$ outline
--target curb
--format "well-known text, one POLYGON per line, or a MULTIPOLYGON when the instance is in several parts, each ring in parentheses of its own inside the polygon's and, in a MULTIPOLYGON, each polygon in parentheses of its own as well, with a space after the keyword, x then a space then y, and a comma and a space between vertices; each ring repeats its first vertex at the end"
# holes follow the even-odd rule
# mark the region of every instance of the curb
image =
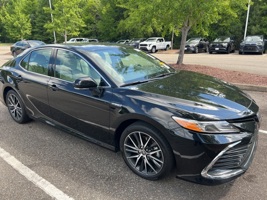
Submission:
POLYGON ((234 85, 238 87, 242 90, 253 91, 263 92, 267 92, 267 86, 250 85, 248 84, 233 83, 231 83, 234 85))

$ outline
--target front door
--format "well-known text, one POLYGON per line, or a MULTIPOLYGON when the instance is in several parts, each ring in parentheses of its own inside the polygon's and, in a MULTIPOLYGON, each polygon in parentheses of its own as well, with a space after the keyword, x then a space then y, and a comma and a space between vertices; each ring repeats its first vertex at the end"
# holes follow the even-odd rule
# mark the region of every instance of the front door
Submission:
POLYGON ((56 60, 54 68, 54 77, 51 78, 48 84, 48 97, 51 108, 51 118, 52 118, 59 123, 71 129, 78 131, 78 133, 91 139, 101 140, 111 144, 113 141, 109 133, 110 110, 110 102, 112 99, 112 89, 103 83, 102 78, 89 63, 74 52, 59 49, 57 51, 56 60), (84 77, 88 77, 88 76, 94 79, 100 87, 92 89, 79 89, 74 87, 74 82, 77 78, 84 77))

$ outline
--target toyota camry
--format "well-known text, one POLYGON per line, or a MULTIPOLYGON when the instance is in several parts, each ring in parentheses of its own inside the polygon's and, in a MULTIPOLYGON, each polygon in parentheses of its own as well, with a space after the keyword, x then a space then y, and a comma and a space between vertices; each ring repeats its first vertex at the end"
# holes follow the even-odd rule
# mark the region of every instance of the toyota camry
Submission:
POLYGON ((206 75, 187 71, 178 71, 152 56, 134 48, 115 44, 106 45, 102 44, 94 45, 55 45, 40 46, 28 49, 3 65, 0 69, 0 100, 7 108, 13 120, 20 124, 26 123, 32 120, 38 120, 50 125, 57 127, 97 144, 115 151, 121 151, 123 159, 129 168, 140 177, 150 180, 155 180, 165 176, 175 167, 177 177, 202 184, 219 184, 235 179, 246 171, 252 162, 257 145, 257 137, 260 123, 259 116, 259 108, 251 97, 236 87, 228 83, 206 75))

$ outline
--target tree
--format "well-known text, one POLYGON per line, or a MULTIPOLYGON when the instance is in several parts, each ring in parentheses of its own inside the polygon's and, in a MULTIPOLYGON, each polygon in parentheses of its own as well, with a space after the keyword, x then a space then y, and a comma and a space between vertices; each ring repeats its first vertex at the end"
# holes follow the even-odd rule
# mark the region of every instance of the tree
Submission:
POLYGON ((65 0, 56 0, 53 5, 53 9, 48 8, 44 8, 46 13, 52 13, 53 15, 53 21, 47 22, 44 26, 47 30, 47 31, 53 33, 51 32, 55 31, 64 37, 64 41, 66 42, 67 40, 67 36, 69 35, 74 36, 78 36, 81 30, 81 28, 85 26, 84 20, 81 16, 82 10, 80 5, 82 1, 83 0, 71 0, 73 1, 65 0))
POLYGON ((263 0, 253 0, 253 3, 250 8, 250 15, 248 25, 248 34, 254 35, 255 34, 259 35, 261 34, 267 36, 267 2, 263 0))
POLYGON ((27 0, 10 0, 10 1, 3 5, 1 9, 1 14, 0 18, 6 33, 10 38, 18 40, 21 39, 21 40, 26 38, 31 35, 31 29, 30 16, 25 12, 27 9, 26 4, 27 0))
MULTIPOLYGON (((121 6, 127 9, 127 14, 124 25, 129 24, 133 25, 134 21, 137 25, 142 24, 147 24, 144 26, 138 26, 139 29, 144 32, 151 33, 153 29, 160 31, 164 33, 174 31, 181 32, 181 41, 179 57, 178 56, 177 64, 183 64, 184 49, 187 36, 190 29, 193 28, 196 32, 208 35, 208 29, 211 24, 215 23, 224 16, 230 16, 234 18, 237 17, 236 9, 241 7, 245 10, 247 0, 188 0, 151 0, 147 1, 137 0, 121 0, 121 6)), ((126 27, 131 28, 129 25, 126 27)))

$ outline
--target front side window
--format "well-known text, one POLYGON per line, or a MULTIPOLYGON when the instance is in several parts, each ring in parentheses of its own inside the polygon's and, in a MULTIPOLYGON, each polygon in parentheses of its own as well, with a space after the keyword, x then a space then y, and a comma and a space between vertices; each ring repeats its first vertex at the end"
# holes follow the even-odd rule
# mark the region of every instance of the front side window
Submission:
POLYGON ((42 49, 34 51, 33 51, 29 54, 22 60, 21 65, 22 67, 29 71, 34 72, 39 74, 48 75, 48 66, 50 57, 52 50, 53 49, 42 49))
POLYGON ((82 58, 76 54, 72 52, 63 50, 58 50, 57 55, 55 69, 55 75, 56 77, 64 80, 73 82, 77 79, 83 77, 90 77, 96 81, 98 85, 100 85, 101 79, 100 75, 82 58))

